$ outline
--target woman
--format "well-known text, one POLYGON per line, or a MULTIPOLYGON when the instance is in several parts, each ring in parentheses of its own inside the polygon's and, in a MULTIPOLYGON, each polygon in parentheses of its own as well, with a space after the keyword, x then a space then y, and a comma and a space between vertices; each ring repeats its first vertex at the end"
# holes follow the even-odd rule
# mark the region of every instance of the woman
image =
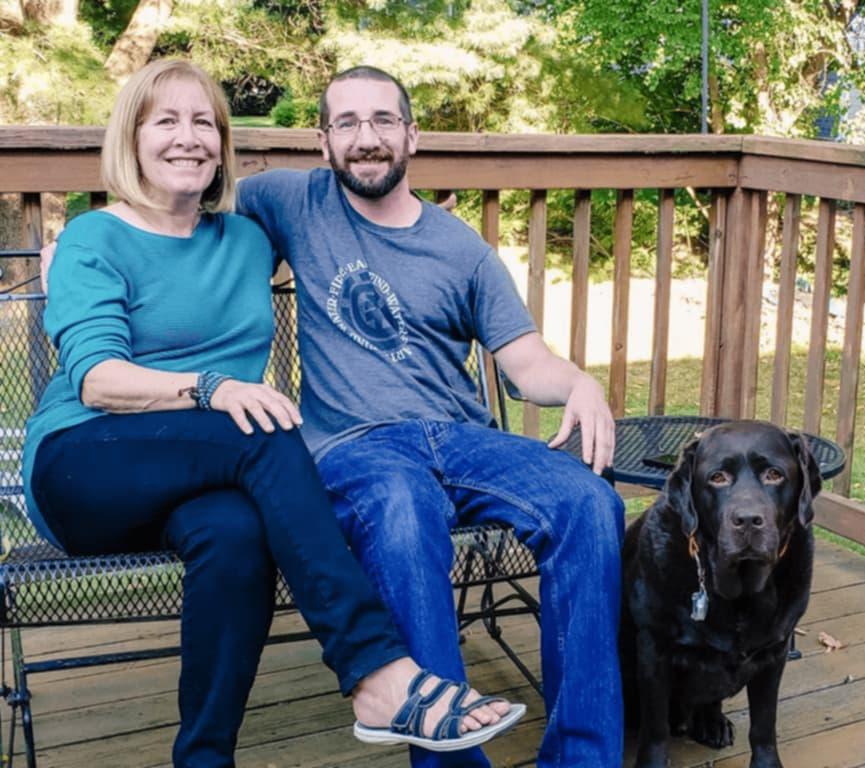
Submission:
POLYGON ((275 568, 281 569, 344 694, 352 695, 358 738, 381 743, 407 742, 443 751, 481 744, 521 717, 525 707, 486 697, 419 671, 359 566, 348 551, 299 433, 300 415, 293 402, 261 381, 273 334, 269 281, 274 268, 273 248, 253 222, 230 214, 234 189, 227 105, 219 87, 202 71, 184 61, 160 61, 143 68, 123 88, 109 123, 102 156, 105 186, 121 201, 73 220, 61 236, 50 274, 51 296, 44 323, 58 349, 60 365, 29 425, 23 470, 31 517, 42 534, 71 554, 82 555, 171 547, 185 562, 180 691, 181 726, 174 747, 175 766, 231 767, 238 728, 272 616, 275 568), (390 722, 409 720, 408 729, 390 722))

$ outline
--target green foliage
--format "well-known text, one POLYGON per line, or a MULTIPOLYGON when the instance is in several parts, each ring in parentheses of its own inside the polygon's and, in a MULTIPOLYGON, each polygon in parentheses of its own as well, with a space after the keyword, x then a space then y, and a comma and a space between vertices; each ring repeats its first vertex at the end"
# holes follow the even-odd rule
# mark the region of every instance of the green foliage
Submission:
POLYGON ((547 97, 554 83, 543 71, 543 56, 554 39, 554 32, 535 16, 517 14, 506 0, 476 0, 472 2, 390 2, 372 0, 362 3, 336 2, 331 10, 327 31, 318 44, 318 49, 332 61, 336 71, 362 63, 372 64, 393 73, 411 90, 417 119, 423 128, 436 130, 491 131, 520 131, 545 129, 551 113, 547 97))
MULTIPOLYGON (((826 3, 819 0, 724 0, 710 3, 710 78, 714 131, 743 131, 784 135, 813 135, 816 110, 838 113, 839 94, 851 86, 862 85, 864 76, 844 32, 862 2, 826 3), (830 70, 836 79, 827 78, 830 70)), ((557 0, 553 3, 563 39, 600 73, 617 72, 643 95, 654 130, 694 131, 699 129, 701 69, 701 0, 618 0, 557 0)))
POLYGON ((80 20, 89 26, 92 31, 93 39, 107 54, 114 43, 126 27, 138 4, 138 0, 80 0, 79 11, 80 20))
POLYGON ((71 28, 59 27, 30 27, 25 35, 0 35, 0 123, 102 124, 107 120, 116 90, 104 72, 102 53, 92 41, 87 27, 79 25, 71 28))
POLYGON ((274 124, 281 127, 291 127, 296 124, 298 109, 294 99, 290 92, 285 92, 271 111, 270 116, 274 124))

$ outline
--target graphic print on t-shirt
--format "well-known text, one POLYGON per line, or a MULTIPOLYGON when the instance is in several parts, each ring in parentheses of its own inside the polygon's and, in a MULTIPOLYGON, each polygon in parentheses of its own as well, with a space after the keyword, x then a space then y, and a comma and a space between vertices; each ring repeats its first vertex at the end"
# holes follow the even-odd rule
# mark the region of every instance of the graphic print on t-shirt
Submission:
POLYGON ((357 259, 340 267, 330 284, 327 302, 327 312, 332 322, 355 342, 366 349, 384 354, 393 362, 397 362, 412 354, 408 344, 408 333, 399 300, 389 283, 382 277, 368 269, 368 265, 361 259, 357 259))

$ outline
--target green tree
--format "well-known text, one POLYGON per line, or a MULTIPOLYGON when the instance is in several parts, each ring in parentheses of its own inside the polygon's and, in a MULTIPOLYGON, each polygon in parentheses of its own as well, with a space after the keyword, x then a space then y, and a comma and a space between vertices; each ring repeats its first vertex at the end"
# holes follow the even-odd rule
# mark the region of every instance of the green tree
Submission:
MULTIPOLYGON (((840 95, 851 88, 864 86, 865 78, 847 34, 852 20, 865 4, 862 0, 711 0, 710 5, 710 73, 711 129, 715 132, 745 132, 789 136, 808 136, 814 134, 816 114, 841 115, 840 95)), ((701 0, 618 0, 554 0, 553 5, 563 41, 573 46, 600 73, 615 72, 642 93, 654 131, 695 131, 699 129, 701 70, 701 0)))

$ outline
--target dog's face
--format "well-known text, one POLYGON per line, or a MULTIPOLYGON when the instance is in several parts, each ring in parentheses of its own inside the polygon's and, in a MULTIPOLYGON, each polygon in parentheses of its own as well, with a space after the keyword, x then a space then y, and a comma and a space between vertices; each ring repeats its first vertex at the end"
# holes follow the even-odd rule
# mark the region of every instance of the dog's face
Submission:
POLYGON ((680 515, 684 535, 694 533, 707 557, 711 588, 727 600, 761 591, 797 525, 808 526, 813 516, 811 501, 820 489, 820 470, 801 436, 762 422, 729 422, 708 430, 686 447, 666 486, 667 499, 671 508, 680 515))

